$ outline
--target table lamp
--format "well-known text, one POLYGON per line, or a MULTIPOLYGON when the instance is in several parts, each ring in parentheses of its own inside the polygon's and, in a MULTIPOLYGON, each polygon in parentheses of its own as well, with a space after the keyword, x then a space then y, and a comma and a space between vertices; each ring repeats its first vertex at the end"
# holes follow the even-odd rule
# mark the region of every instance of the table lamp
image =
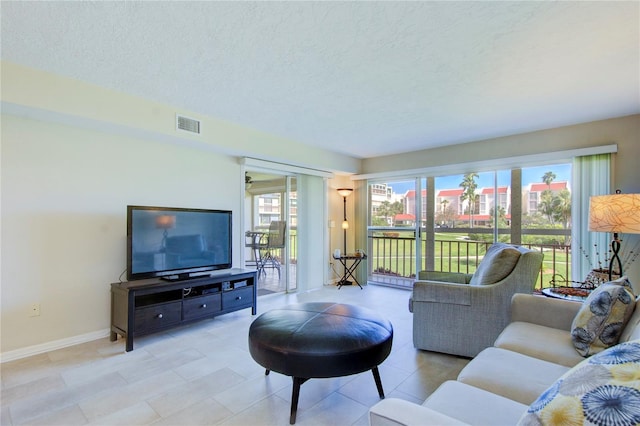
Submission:
POLYGON ((164 249, 168 235, 168 229, 174 228, 176 223, 176 215, 168 215, 164 214, 156 217, 155 221, 157 229, 163 229, 163 237, 161 243, 161 247, 164 249))
POLYGON ((594 196, 590 197, 589 218, 589 230, 597 232, 613 232, 613 237, 611 247, 612 254, 609 265, 609 280, 612 280, 614 266, 617 265, 618 276, 623 276, 622 265, 619 255, 621 241, 618 234, 621 233, 627 233, 640 234, 640 194, 623 194, 618 190, 616 194, 610 195, 594 196))

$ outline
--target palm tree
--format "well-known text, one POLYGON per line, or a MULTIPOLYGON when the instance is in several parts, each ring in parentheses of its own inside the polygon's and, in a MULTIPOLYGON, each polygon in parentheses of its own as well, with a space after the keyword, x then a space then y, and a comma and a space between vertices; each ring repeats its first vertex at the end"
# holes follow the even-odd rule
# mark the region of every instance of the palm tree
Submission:
POLYGON ((473 216, 475 208, 475 204, 479 198, 475 192, 477 188, 477 184, 475 180, 480 176, 477 173, 473 172, 465 174, 462 181, 459 186, 463 188, 464 190, 460 198, 462 202, 467 201, 469 206, 470 224, 470 228, 474 227, 473 226, 473 216))
MULTIPOLYGON (((554 215, 556 220, 562 224, 565 229, 569 227, 571 223, 571 194, 565 187, 554 199, 554 215)), ((565 236, 565 244, 569 243, 568 242, 568 236, 565 236)))
POLYGON ((542 181, 549 187, 543 191, 541 195, 541 200, 539 204, 539 207, 552 225, 554 222, 554 210, 555 198, 553 195, 551 188, 551 183, 555 180, 556 176, 552 171, 548 171, 541 177, 542 181))
POLYGON ((548 219, 551 224, 554 224, 555 212, 555 198, 550 190, 544 190, 541 195, 541 199, 538 205, 538 207, 542 214, 548 219))
POLYGON ((542 180, 545 184, 547 184, 549 190, 551 190, 551 183, 555 180, 556 176, 552 171, 548 171, 543 175, 542 180))
POLYGON ((440 202, 442 211, 443 215, 446 210, 447 204, 450 202, 446 199, 444 199, 440 202))
POLYGON ((450 202, 446 199, 442 199, 440 203, 441 207, 440 218, 439 217, 441 223, 439 224, 441 224, 446 221, 446 214, 447 206, 449 203, 450 202))

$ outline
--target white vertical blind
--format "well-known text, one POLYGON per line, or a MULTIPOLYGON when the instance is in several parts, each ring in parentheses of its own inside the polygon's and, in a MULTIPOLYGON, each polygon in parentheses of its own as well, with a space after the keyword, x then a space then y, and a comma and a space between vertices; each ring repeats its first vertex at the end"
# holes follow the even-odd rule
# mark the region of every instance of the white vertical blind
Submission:
POLYGON ((608 257, 608 252, 611 234, 598 232, 592 232, 588 231, 589 213, 589 200, 591 195, 604 195, 611 194, 611 153, 594 155, 574 157, 573 164, 572 213, 572 280, 581 282, 585 280, 590 270, 600 267, 609 267, 605 261, 608 257))

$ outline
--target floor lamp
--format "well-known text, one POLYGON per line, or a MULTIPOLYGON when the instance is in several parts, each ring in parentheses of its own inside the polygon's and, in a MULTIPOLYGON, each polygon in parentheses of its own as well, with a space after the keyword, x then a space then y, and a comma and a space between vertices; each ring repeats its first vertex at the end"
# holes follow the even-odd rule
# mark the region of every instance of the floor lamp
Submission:
POLYGON ((339 195, 343 197, 343 206, 344 218, 342 224, 343 234, 344 248, 343 252, 345 256, 347 253, 347 245, 346 241, 347 229, 349 228, 349 224, 347 220, 346 209, 346 198, 352 193, 353 189, 347 188, 340 188, 336 190, 338 191, 339 195))
POLYGON ((617 275, 623 276, 622 264, 619 254, 621 243, 618 233, 627 233, 640 234, 640 194, 622 194, 619 190, 613 195, 594 196, 590 197, 589 218, 589 230, 597 232, 613 232, 613 239, 611 243, 611 251, 612 253, 609 265, 609 281, 611 281, 615 265, 617 268, 617 275))

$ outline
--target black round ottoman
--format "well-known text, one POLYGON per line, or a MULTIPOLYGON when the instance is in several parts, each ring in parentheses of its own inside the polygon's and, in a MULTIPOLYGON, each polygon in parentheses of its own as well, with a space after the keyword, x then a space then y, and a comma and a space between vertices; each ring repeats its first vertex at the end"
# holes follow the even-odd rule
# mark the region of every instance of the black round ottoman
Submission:
POLYGON ((260 315, 251 325, 249 331, 249 350, 254 360, 266 369, 266 375, 270 370, 293 377, 293 384, 290 423, 295 424, 300 385, 310 378, 326 378, 350 375, 369 370, 372 371, 380 398, 385 398, 377 366, 385 360, 391 351, 393 335, 393 329, 390 322, 373 311, 362 307, 345 304, 319 302, 296 304, 272 310, 260 315))

